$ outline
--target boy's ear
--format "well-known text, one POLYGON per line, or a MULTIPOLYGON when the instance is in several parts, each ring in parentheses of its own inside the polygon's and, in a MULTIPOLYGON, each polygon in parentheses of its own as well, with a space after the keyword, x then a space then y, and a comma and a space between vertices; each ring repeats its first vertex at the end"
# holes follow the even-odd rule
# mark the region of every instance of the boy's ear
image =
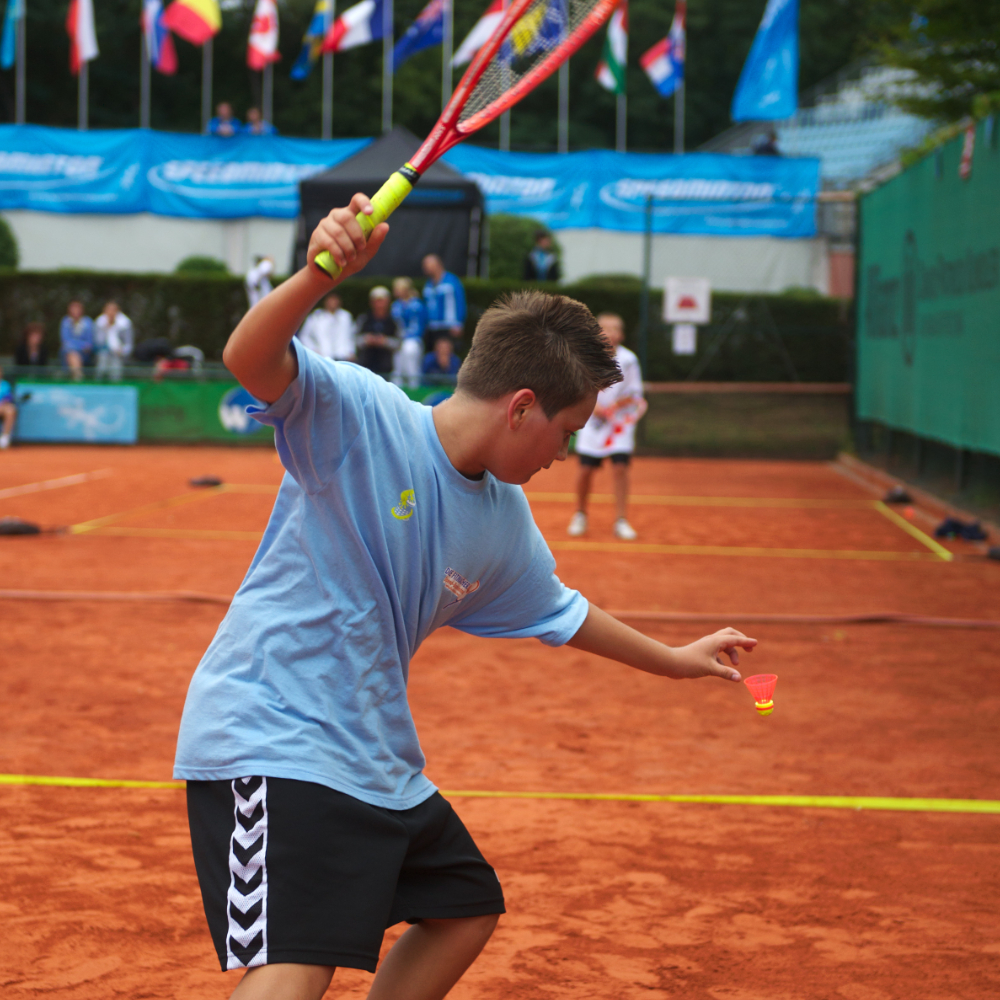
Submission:
POLYGON ((531 389, 522 389, 514 393, 509 402, 507 412, 507 420, 509 429, 516 430, 520 427, 537 401, 535 394, 531 389))

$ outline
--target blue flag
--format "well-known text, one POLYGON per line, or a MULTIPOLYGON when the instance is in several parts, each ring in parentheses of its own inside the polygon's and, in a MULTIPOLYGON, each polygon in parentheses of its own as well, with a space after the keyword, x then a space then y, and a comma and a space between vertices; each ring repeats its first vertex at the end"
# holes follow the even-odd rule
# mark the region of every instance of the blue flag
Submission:
POLYGON ((331 0, 317 0, 312 18, 303 37, 302 48, 290 72, 291 79, 302 80, 308 77, 321 52, 322 44, 331 23, 333 6, 331 0))
POLYGON ((790 117, 797 111, 798 53, 798 0, 769 0, 740 77, 732 103, 731 116, 734 121, 761 120, 782 120, 790 117))
POLYGON ((24 15, 24 0, 8 0, 2 35, 0 39, 0 69, 11 69, 16 62, 17 34, 18 23, 24 15))
POLYGON ((397 69, 414 54, 425 49, 442 44, 444 28, 445 0, 430 0, 395 46, 393 53, 393 68, 397 69))

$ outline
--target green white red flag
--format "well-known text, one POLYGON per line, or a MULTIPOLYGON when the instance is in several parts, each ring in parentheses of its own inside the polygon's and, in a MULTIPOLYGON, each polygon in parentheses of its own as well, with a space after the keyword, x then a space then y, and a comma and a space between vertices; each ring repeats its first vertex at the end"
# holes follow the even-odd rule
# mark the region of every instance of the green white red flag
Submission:
POLYGON ((601 60, 596 71, 596 79, 606 89, 617 94, 624 94, 626 90, 626 78, 628 35, 628 11, 627 0, 622 1, 610 18, 601 60))

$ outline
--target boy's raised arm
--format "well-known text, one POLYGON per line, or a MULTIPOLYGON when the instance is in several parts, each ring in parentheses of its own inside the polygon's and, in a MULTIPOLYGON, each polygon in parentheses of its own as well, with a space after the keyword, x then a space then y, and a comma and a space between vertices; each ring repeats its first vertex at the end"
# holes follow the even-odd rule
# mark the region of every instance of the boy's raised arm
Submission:
POLYGON ((371 214, 372 207, 367 195, 355 194, 349 206, 333 210, 317 227, 310 240, 306 266, 264 298, 245 315, 231 335, 223 354, 224 363, 248 392, 268 404, 278 400, 297 375, 297 362, 289 347, 291 339, 317 301, 336 284, 364 268, 378 250, 388 231, 388 225, 383 223, 375 228, 367 243, 356 219, 358 213, 371 214), (327 249, 343 271, 333 282, 313 265, 314 256, 327 249))
POLYGON ((588 617, 567 645, 611 659, 650 673, 675 679, 715 676, 734 681, 741 680, 740 674, 734 667, 738 665, 740 647, 750 653, 758 642, 729 627, 683 647, 672 648, 642 634, 590 603, 588 617), (724 653, 733 666, 723 663, 721 658, 724 653))

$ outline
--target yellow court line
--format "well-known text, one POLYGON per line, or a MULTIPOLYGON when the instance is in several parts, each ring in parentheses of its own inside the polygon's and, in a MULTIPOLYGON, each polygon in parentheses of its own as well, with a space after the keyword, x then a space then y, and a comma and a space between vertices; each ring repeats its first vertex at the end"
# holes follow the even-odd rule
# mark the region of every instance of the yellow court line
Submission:
MULTIPOLYGON (((871 509, 874 503, 869 500, 853 500, 778 498, 670 496, 630 494, 629 504, 646 505, 727 507, 764 508, 837 509, 871 509)), ((574 502, 578 499, 575 493, 526 492, 525 495, 530 502, 574 502)), ((612 494, 590 494, 590 501, 601 504, 611 504, 616 501, 612 494)))
MULTIPOLYGON (((759 795, 713 795, 679 794, 674 795, 562 792, 460 790, 442 790, 443 796, 456 798, 514 799, 569 801, 586 801, 750 805, 784 807, 960 813, 971 814, 1000 814, 1000 801, 990 800, 849 796, 759 795)), ((124 788, 182 790, 186 787, 185 781, 153 781, 0 774, 0 785, 95 788, 124 788)))
POLYGON ((873 506, 877 511, 898 527, 899 527, 912 537, 919 541, 944 561, 952 561, 953 553, 898 514, 881 501, 876 501, 873 506))
POLYGON ((2 499, 66 487, 79 484, 96 479, 104 478, 113 474, 114 469, 102 469, 91 472, 76 474, 48 480, 0 489, 0 499, 2 499))
POLYGON ((90 532, 124 518, 141 515, 173 507, 206 500, 218 495, 222 491, 222 487, 211 487, 201 491, 184 494, 103 517, 83 522, 70 526, 69 531, 73 534, 78 534, 90 532))
POLYGON ((135 537, 203 540, 258 541, 262 538, 263 532, 237 531, 206 529, 187 529, 153 528, 108 526, 87 529, 87 534, 95 536, 135 537))
POLYGON ((794 548, 768 548, 725 546, 675 545, 627 542, 546 541, 552 551, 583 551, 678 555, 823 559, 902 561, 914 561, 939 560, 939 555, 924 552, 866 550, 837 550, 794 548))

